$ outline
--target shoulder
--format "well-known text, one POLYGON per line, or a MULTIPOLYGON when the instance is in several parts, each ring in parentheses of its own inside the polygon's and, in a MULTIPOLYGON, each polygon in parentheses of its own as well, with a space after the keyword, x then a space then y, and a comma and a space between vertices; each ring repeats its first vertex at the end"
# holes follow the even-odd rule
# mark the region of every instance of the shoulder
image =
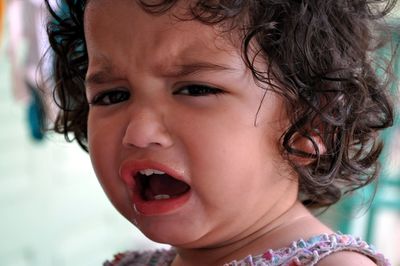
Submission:
POLYGON ((386 266, 390 264, 386 258, 382 254, 375 250, 375 248, 359 238, 351 235, 332 234, 327 238, 324 239, 327 241, 321 241, 316 245, 314 250, 318 255, 318 266, 342 265, 345 266, 357 265, 364 266, 386 266))
POLYGON ((329 235, 323 235, 315 237, 305 243, 307 243, 304 247, 306 251, 314 253, 313 259, 317 264, 319 266, 329 266, 334 265, 351 266, 355 265, 360 266, 386 266, 390 264, 386 258, 373 247, 361 239, 352 235, 333 234, 329 235))
POLYGON ((334 266, 338 265, 345 266, 390 266, 389 262, 382 254, 378 252, 371 246, 360 239, 350 235, 334 234, 324 234, 315 236, 307 240, 301 239, 292 243, 289 247, 276 250, 269 250, 263 254, 255 256, 248 257, 238 262, 235 261, 227 265, 305 265, 334 266), (253 264, 240 264, 251 260, 253 264))
POLYGON ((344 266, 376 266, 377 264, 368 257, 363 254, 355 252, 349 251, 342 251, 340 252, 334 253, 326 257, 320 261, 317 265, 320 266, 335 266, 339 265, 344 266))

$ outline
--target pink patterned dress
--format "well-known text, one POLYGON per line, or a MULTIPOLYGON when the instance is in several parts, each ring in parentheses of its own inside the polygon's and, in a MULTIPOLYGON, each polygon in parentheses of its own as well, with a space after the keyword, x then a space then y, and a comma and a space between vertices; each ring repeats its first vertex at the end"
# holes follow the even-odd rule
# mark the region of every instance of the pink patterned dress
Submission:
MULTIPOLYGON (((386 259, 371 246, 360 239, 350 235, 336 234, 327 235, 323 234, 311 238, 307 240, 299 240, 294 242, 288 247, 275 250, 268 250, 262 254, 256 255, 250 255, 240 260, 229 262, 222 266, 291 266, 300 265, 309 266, 316 265, 320 260, 333 253, 343 251, 351 251, 360 253, 370 258, 379 266, 391 266, 390 262, 386 259)), ((174 249, 164 250, 138 252, 128 252, 115 255, 114 260, 105 262, 103 266, 169 266, 172 262, 176 254, 174 249)))

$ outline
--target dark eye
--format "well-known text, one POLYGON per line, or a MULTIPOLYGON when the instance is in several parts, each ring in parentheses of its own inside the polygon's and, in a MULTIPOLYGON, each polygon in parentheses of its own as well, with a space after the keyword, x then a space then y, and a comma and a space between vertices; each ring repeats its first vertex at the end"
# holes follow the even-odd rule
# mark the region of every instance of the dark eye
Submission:
POLYGON ((109 90, 111 91, 106 91, 99 94, 94 97, 91 103, 91 104, 96 105, 110 105, 119 103, 128 100, 130 96, 130 92, 123 90, 109 90))
POLYGON ((185 95, 197 97, 200 96, 214 95, 219 94, 223 92, 222 90, 214 87, 212 87, 205 85, 198 85, 192 84, 194 85, 189 85, 182 87, 173 93, 176 95, 185 95))

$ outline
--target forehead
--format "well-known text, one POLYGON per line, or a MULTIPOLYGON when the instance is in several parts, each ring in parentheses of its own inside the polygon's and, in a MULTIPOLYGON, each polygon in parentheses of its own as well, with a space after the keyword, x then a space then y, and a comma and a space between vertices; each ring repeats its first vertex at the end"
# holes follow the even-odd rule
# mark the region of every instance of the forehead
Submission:
POLYGON ((129 63, 138 64, 151 61, 164 68, 172 63, 180 64, 188 60, 208 57, 217 60, 225 60, 233 54, 237 57, 240 51, 230 38, 216 26, 209 26, 195 20, 182 20, 187 14, 188 10, 185 1, 180 1, 169 11, 162 15, 146 13, 140 5, 134 0, 91 0, 88 4, 85 11, 85 34, 89 56, 89 62, 96 61, 100 62, 115 61, 119 54, 121 58, 129 58, 134 61, 129 63))

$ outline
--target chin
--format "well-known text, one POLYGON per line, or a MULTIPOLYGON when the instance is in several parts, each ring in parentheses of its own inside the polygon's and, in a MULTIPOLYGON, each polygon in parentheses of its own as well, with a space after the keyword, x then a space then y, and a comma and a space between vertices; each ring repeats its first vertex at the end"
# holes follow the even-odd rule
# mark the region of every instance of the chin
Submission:
POLYGON ((200 234, 196 234, 197 230, 192 226, 188 225, 186 226, 179 221, 173 223, 153 222, 147 222, 143 223, 139 222, 137 226, 140 231, 148 238, 153 241, 160 243, 167 244, 177 247, 181 247, 192 246, 200 238, 200 234))

